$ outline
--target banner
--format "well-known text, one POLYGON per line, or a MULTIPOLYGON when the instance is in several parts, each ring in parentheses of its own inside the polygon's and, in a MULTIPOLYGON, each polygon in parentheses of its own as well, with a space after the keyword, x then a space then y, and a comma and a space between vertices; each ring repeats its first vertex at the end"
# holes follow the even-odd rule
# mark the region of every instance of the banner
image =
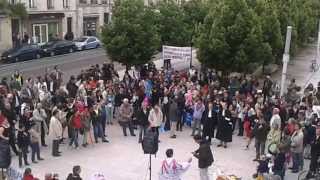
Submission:
POLYGON ((184 47, 166 46, 162 46, 162 56, 164 61, 164 59, 179 60, 190 60, 192 56, 192 54, 191 47, 184 47))

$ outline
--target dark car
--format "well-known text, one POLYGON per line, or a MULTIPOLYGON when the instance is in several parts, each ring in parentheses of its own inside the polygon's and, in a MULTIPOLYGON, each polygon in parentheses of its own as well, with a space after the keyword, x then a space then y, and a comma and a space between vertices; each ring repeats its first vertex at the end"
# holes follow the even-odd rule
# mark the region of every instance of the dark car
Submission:
POLYGON ((9 62, 7 63, 13 62, 26 61, 24 60, 38 59, 42 57, 42 52, 41 48, 36 45, 28 45, 20 47, 17 48, 13 48, 6 51, 1 55, 1 60, 4 62, 9 62))
POLYGON ((53 41, 49 42, 42 46, 43 53, 48 56, 53 56, 58 54, 71 53, 75 51, 76 47, 74 43, 75 42, 62 40, 60 42, 60 40, 58 41, 53 41))

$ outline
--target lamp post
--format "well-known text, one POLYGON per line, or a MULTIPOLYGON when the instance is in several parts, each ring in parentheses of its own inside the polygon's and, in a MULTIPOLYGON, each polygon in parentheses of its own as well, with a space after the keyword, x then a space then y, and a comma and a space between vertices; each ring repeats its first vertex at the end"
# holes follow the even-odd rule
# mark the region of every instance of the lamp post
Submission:
POLYGON ((317 47, 316 58, 316 62, 318 66, 319 62, 320 58, 319 60, 320 52, 320 21, 319 19, 319 23, 318 36, 317 47))
POLYGON ((286 39, 285 48, 283 56, 283 64, 282 75, 281 82, 280 97, 282 97, 284 93, 285 84, 286 78, 287 68, 290 57, 289 53, 290 49, 291 37, 292 27, 290 26, 287 27, 286 39))

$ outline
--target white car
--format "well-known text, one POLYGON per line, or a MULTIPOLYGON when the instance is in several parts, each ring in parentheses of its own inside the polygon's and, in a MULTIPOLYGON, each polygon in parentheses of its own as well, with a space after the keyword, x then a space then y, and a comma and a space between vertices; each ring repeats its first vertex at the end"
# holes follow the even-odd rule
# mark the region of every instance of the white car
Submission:
POLYGON ((98 48, 102 45, 101 44, 100 40, 93 36, 84 36, 80 38, 75 40, 74 43, 75 41, 75 45, 77 49, 78 50, 82 50, 98 48))

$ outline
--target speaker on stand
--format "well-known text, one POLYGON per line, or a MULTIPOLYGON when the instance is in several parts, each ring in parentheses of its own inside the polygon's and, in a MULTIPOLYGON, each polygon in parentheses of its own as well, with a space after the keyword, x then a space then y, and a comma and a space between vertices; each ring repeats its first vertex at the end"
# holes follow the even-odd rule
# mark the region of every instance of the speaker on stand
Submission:
POLYGON ((152 167, 151 162, 152 164, 151 155, 156 155, 156 154, 158 150, 158 146, 159 140, 158 142, 158 137, 157 133, 150 130, 147 130, 147 131, 144 136, 142 142, 142 148, 144 152, 144 154, 149 154, 149 180, 153 179, 152 178, 152 167))

